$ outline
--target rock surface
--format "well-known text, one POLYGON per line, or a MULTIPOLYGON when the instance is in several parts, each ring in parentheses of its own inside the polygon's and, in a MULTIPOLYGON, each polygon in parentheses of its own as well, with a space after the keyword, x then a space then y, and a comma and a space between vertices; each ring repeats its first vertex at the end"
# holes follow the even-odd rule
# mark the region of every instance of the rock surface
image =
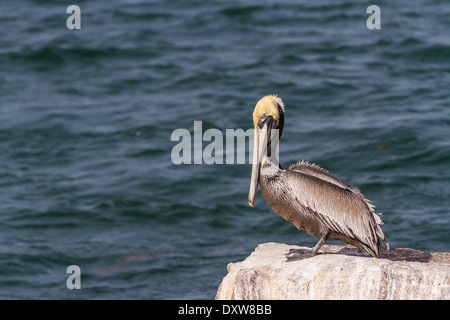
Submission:
POLYGON ((284 300, 291 299, 409 299, 428 300, 441 299, 450 300, 450 253, 426 253, 411 249, 395 249, 384 252, 380 258, 372 258, 367 254, 351 246, 324 245, 317 256, 302 259, 301 250, 310 248, 276 243, 266 243, 259 245, 251 255, 242 262, 228 264, 228 273, 220 285, 216 296, 217 300, 237 299, 280 299, 284 300))

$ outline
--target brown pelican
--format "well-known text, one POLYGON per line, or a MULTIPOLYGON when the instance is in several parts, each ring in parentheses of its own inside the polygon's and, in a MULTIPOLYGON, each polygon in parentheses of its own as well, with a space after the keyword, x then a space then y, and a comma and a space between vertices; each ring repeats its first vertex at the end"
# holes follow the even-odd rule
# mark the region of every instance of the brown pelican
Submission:
POLYGON ((383 223, 369 200, 355 187, 340 180, 318 165, 303 161, 290 166, 288 170, 283 170, 279 164, 274 150, 282 133, 284 122, 284 113, 285 109, 282 99, 274 95, 269 95, 262 98, 256 105, 253 113, 254 133, 254 149, 251 179, 249 195, 249 204, 253 207, 259 181, 263 197, 271 208, 279 215, 296 226, 299 230, 303 230, 319 239, 314 248, 305 256, 315 256, 326 240, 339 240, 352 245, 369 253, 374 257, 380 257, 382 245, 389 251, 389 244, 379 225, 383 223))

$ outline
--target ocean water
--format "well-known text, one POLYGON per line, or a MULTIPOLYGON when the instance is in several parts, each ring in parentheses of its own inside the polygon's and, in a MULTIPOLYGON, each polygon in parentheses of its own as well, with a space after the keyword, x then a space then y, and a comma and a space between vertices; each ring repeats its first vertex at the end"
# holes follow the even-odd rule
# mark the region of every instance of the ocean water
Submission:
POLYGON ((260 243, 273 241, 312 247, 318 239, 299 231, 272 212, 258 191, 254 209, 247 205, 247 198, 251 168, 250 164, 173 164, 170 151, 178 142, 170 140, 174 129, 183 128, 194 134, 194 121, 202 121, 203 130, 249 129, 252 125, 251 114, 257 101, 266 94, 277 93, 286 103, 285 127, 280 147, 280 160, 283 167, 303 159, 320 164, 338 177, 360 188, 383 215, 383 229, 393 248, 407 247, 429 252, 450 250, 450 144, 450 6, 446 0, 413 0, 408 2, 330 1, 200 1, 196 0, 170 1, 119 0, 107 1, 4 1, 0 7, 0 142, 0 299, 213 299, 229 263, 243 260, 260 243), (68 5, 77 4, 81 9, 81 30, 69 30, 66 25, 68 5), (373 3, 381 7, 381 29, 368 30, 366 8, 373 3), (68 290, 66 283, 70 264, 81 267, 81 289, 68 290))

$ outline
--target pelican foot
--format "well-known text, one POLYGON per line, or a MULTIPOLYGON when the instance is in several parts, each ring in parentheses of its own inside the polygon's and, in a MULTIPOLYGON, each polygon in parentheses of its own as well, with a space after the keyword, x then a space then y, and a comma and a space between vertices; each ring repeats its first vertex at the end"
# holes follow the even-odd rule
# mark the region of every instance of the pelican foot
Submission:
POLYGON ((317 253, 310 249, 290 249, 288 253, 286 255, 286 261, 289 262, 294 261, 301 260, 305 259, 310 258, 318 254, 319 253, 317 253))

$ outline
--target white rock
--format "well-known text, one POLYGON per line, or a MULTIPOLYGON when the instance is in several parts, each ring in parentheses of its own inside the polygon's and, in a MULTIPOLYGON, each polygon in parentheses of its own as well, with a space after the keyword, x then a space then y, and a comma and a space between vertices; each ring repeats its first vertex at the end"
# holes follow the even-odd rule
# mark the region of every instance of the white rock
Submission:
POLYGON ((426 253, 411 249, 396 249, 384 252, 380 258, 372 258, 367 254, 351 246, 324 245, 317 256, 298 260, 299 254, 287 257, 290 250, 309 249, 304 247, 274 243, 260 244, 251 255, 242 262, 228 264, 228 275, 223 279, 216 296, 217 300, 242 299, 380 299, 443 299, 450 300, 450 253, 426 253))

